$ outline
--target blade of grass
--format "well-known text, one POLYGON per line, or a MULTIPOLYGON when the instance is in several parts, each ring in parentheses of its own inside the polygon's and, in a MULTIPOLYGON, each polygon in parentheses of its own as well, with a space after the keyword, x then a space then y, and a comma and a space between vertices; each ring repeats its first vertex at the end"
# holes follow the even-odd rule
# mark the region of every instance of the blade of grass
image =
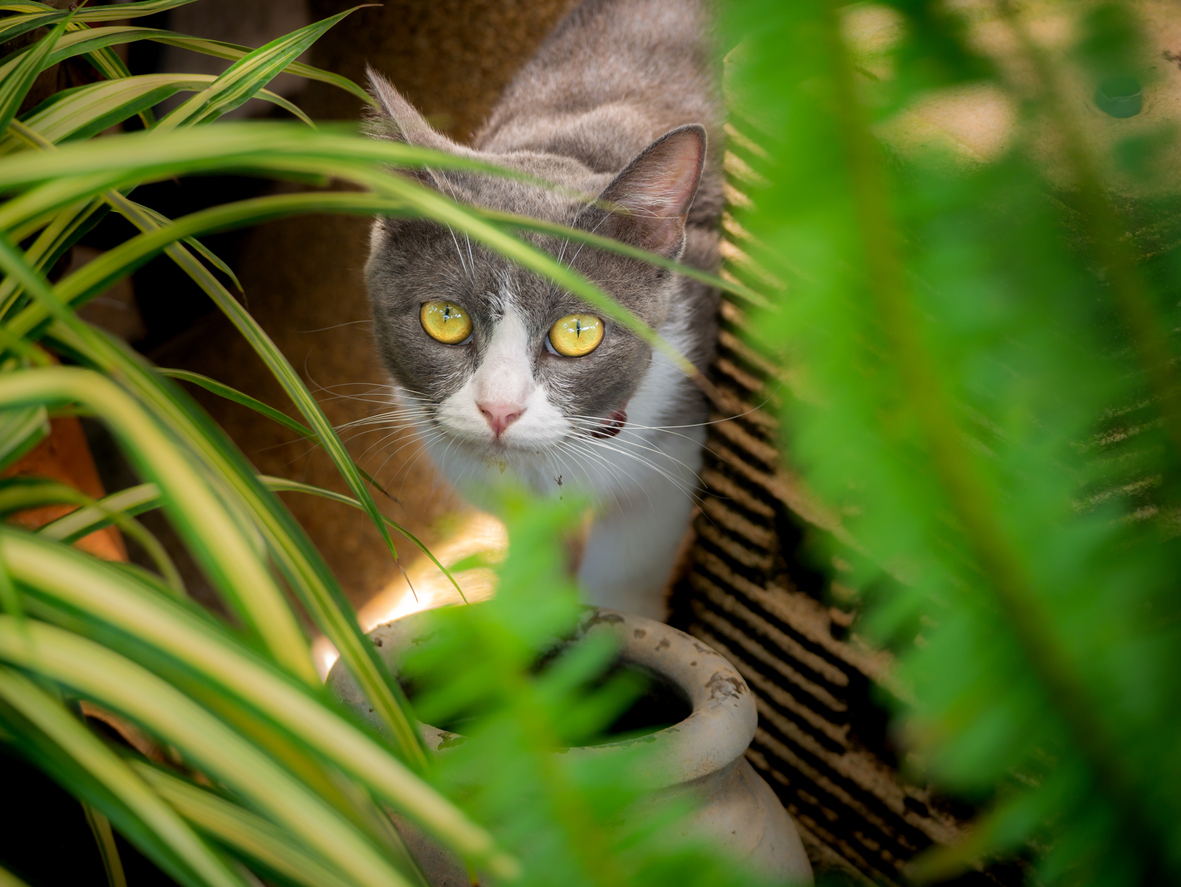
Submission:
MULTIPOLYGON (((158 369, 162 375, 180 381, 185 381, 198 386, 218 396, 248 408, 292 431, 317 446, 322 445, 319 436, 305 425, 255 398, 216 380, 195 372, 175 369, 158 369)), ((368 484, 384 491, 382 485, 366 471, 358 466, 357 469, 368 484)))
POLYGON ((109 819, 84 800, 81 804, 87 822, 96 841, 110 887, 128 887, 122 863, 109 819))
MULTIPOLYGON (((707 385, 692 364, 630 312, 579 274, 559 263, 547 253, 507 234, 449 198, 407 179, 370 166, 327 162, 310 157, 296 161, 273 150, 264 157, 244 157, 240 162, 274 171, 294 166, 304 170, 319 164, 325 173, 368 187, 376 193, 401 200, 419 213, 463 231, 521 265, 554 281, 586 301, 666 355, 681 371, 707 385)), ((398 158, 406 158, 410 164, 435 162, 431 158, 439 158, 439 165, 468 167, 473 165, 486 170, 490 167, 435 152, 421 152, 408 146, 339 138, 335 140, 337 150, 347 150, 355 157, 379 157, 389 152, 390 162, 398 163, 398 158)), ((27 158, 15 158, 7 170, 0 171, 0 186, 6 171, 11 178, 13 168, 27 158)), ((208 163, 210 158, 194 158, 187 166, 208 163)), ((0 227, 9 223, 0 207, 0 227)), ((317 139, 321 134, 305 134, 304 138, 317 139)), ((120 157, 120 163, 127 164, 130 158, 120 157)), ((9 208, 19 200, 10 201, 9 208)))
POLYGON ((349 887, 350 883, 289 835, 266 820, 208 790, 195 785, 145 761, 133 760, 130 764, 140 777, 151 786, 191 824, 217 842, 244 854, 289 881, 309 887, 349 887))
MULTIPOLYGON (((112 797, 118 799, 123 815, 108 807, 118 818, 121 830, 167 871, 186 882, 229 887, 246 887, 245 882, 233 873, 171 808, 143 783, 116 755, 54 699, 27 678, 8 668, 0 668, 0 698, 15 709, 35 727, 40 736, 32 739, 40 758, 63 757, 69 760, 68 768, 83 771, 112 797)), ((79 786, 80 780, 70 779, 67 784, 79 786)))
POLYGON ((324 707, 314 692, 266 664, 233 640, 224 628, 207 617, 155 592, 147 580, 114 573, 110 564, 100 562, 40 538, 0 526, 0 552, 16 579, 35 598, 46 597, 87 621, 96 621, 139 641, 127 649, 155 672, 170 671, 166 660, 181 663, 189 674, 198 675, 205 686, 223 688, 252 710, 260 712, 355 779, 371 787, 384 800, 459 851, 486 863, 504 877, 515 869, 512 861, 496 853, 490 837, 365 733, 324 707))
POLYGON ((19 107, 38 75, 43 69, 44 62, 65 32, 69 22, 68 18, 58 24, 44 37, 23 54, 9 72, 0 77, 0 132, 4 132, 18 111, 19 107))
MULTIPOLYGON (((182 246, 173 243, 164 250, 213 300, 262 360, 313 429, 320 443, 381 534, 390 552, 397 560, 397 553, 381 514, 356 466, 333 427, 290 363, 257 322, 225 288, 182 246)), ((120 195, 110 194, 108 198, 118 210, 144 231, 160 229, 153 219, 137 211, 134 205, 120 195)))
POLYGON ((236 61, 207 88, 176 108, 158 123, 157 129, 162 132, 184 125, 192 125, 213 120, 238 107, 251 98, 257 91, 291 64, 331 27, 361 7, 357 6, 276 39, 236 61))
MULTIPOLYGON (((51 10, 47 7, 24 3, 14 5, 29 7, 25 15, 14 15, 0 21, 0 44, 8 42, 39 27, 52 25, 68 17, 70 13, 66 10, 51 10)), ((0 4, 0 11, 7 11, 13 7, 9 4, 0 4)))
MULTIPOLYGON (((85 7, 75 12, 75 18, 79 21, 93 22, 132 19, 154 14, 196 2, 198 0, 141 0, 141 2, 127 2, 110 6, 85 7)), ((4 0, 0 5, 0 10, 8 10, 33 13, 45 10, 56 11, 46 4, 29 0, 4 0)))
MULTIPOLYGON (((141 474, 157 483, 165 495, 170 518, 218 588, 282 665, 310 685, 318 683, 306 641, 270 572, 204 476, 137 402, 112 382, 90 371, 65 367, 19 371, 0 378, 0 405, 13 406, 79 401, 102 415, 141 474)), ((35 277, 25 285, 43 286, 35 277)), ((0 262, 6 257, 0 247, 0 262)))
POLYGON ((161 504, 161 494, 157 485, 148 483, 134 486, 109 495, 97 501, 92 505, 82 507, 39 528, 38 534, 56 541, 71 543, 88 534, 111 524, 115 514, 135 515, 158 508, 161 504))
MULTIPOLYGON (((195 238, 184 238, 181 242, 199 255, 217 270, 228 278, 240 293, 244 290, 236 274, 230 266, 203 244, 195 238)), ((171 220, 151 208, 142 205, 129 200, 125 196, 126 200, 161 227, 170 223, 171 220)))
MULTIPOLYGON (((44 228, 26 252, 26 259, 39 272, 52 267, 72 244, 87 228, 87 222, 99 207, 104 205, 101 200, 90 200, 71 206, 58 213, 50 224, 44 228)), ((0 283, 0 318, 7 317, 17 303, 23 291, 13 275, 8 275, 0 283)))
MULTIPOLYGON (((233 44, 182 35, 170 31, 132 26, 110 26, 95 28, 78 25, 85 30, 70 31, 62 39, 55 50, 44 63, 45 68, 71 57, 106 50, 113 46, 143 40, 147 40, 186 49, 221 58, 238 60, 250 53, 251 49, 233 44)), ((323 82, 349 92, 370 106, 375 102, 361 87, 344 77, 301 63, 291 63, 285 72, 308 79, 323 82)), ((26 50, 21 50, 0 61, 0 79, 5 78, 26 50)), ((125 72, 110 79, 118 79, 128 76, 125 72)))
MULTIPOLYGON (((119 437, 132 462, 149 478, 159 483, 168 501, 170 518, 211 579, 253 632, 292 673, 314 684, 317 680, 305 638, 262 558, 250 543, 251 535, 210 487, 188 455, 173 442, 145 409, 115 384, 91 372, 64 368, 47 368, 11 374, 0 380, 18 406, 43 406, 46 401, 67 402, 77 400, 99 412, 119 437), (201 508, 185 510, 178 503, 201 504, 201 508)), ((84 342, 101 343, 103 338, 83 325, 59 302, 46 282, 33 272, 7 240, 0 235, 0 267, 6 268, 64 325, 84 342)))
MULTIPOLYGON (((267 476, 260 476, 260 480, 271 490, 277 492, 298 492, 345 504, 363 511, 363 505, 355 499, 343 494, 316 486, 282 478, 267 476)), ((465 604, 469 602, 452 574, 418 538, 388 517, 383 517, 388 525, 404 536, 428 558, 449 580, 465 604)))
POLYGON ((405 697, 361 632, 352 609, 330 570, 296 521, 277 498, 262 487, 251 465, 220 429, 175 384, 152 373, 125 344, 113 339, 99 339, 89 343, 77 341, 68 328, 53 329, 55 350, 71 354, 82 363, 98 365, 105 372, 119 376, 179 438, 187 441, 197 455, 205 460, 211 475, 222 479, 263 537, 277 566, 323 633, 329 637, 356 676, 376 714, 386 724, 399 750, 416 769, 423 770, 427 761, 421 740, 405 714, 405 697))
MULTIPOLYGON (((40 528, 37 532, 44 537, 68 543, 111 524, 114 514, 134 515, 160 507, 161 501, 159 490, 154 484, 141 484, 107 496, 88 507, 80 508, 40 528)), ((273 492, 298 492, 323 498, 363 510, 362 504, 349 496, 319 487, 283 478, 259 475, 259 479, 265 487, 273 492)), ((390 518, 383 516, 388 526, 402 534, 413 544, 446 576, 466 603, 466 597, 452 574, 419 539, 390 518)))
MULTIPOLYGON (((108 192, 103 198, 106 203, 126 216, 121 208, 134 207, 137 211, 136 218, 146 217, 154 220, 157 226, 167 224, 171 221, 154 210, 143 206, 116 192, 108 192)), ((232 280, 235 286, 241 291, 241 284, 233 270, 214 253, 194 238, 184 238, 182 242, 193 249, 207 261, 232 280)), ((13 121, 12 126, 20 136, 39 148, 45 150, 55 150, 55 146, 38 134, 34 133, 18 121, 13 121)), ((86 223, 86 217, 71 219, 67 219, 65 231, 73 232, 86 223)), ((48 263, 43 263, 39 268, 47 267, 48 263)), ((52 225, 47 231, 56 227, 52 225)))
POLYGON ((189 761, 240 794, 358 883, 377 887, 410 883, 352 826, 271 759, 229 727, 150 672, 98 644, 41 623, 31 623, 26 627, 34 642, 30 646, 16 630, 10 617, 0 617, 0 658, 33 671, 132 720, 178 748, 189 761))
POLYGON ((40 442, 48 433, 48 423, 46 411, 42 405, 32 405, 22 408, 0 410, 0 470, 5 469, 19 459, 40 442))
MULTIPOLYGON (((69 505, 78 506, 72 514, 80 510, 90 512, 103 510, 102 500, 98 501, 67 484, 43 478, 10 478, 0 483, 0 516, 24 510, 49 505, 69 505)), ((153 562, 168 588, 176 597, 183 598, 187 596, 182 577, 165 548, 151 532, 127 513, 116 510, 105 514, 101 528, 112 524, 141 547, 153 562)), ((84 533, 68 541, 74 541, 89 533, 84 533)))
POLYGON ((0 866, 0 887, 30 887, 26 883, 10 871, 2 866, 0 866))
MULTIPOLYGON (((24 125, 53 144, 68 139, 82 140, 97 134, 135 115, 140 110, 153 107, 179 92, 204 90, 217 79, 214 75, 188 74, 152 74, 132 76, 126 79, 89 84, 58 92, 22 118, 24 125)), ((315 126, 302 110, 284 98, 263 88, 256 96, 288 111, 310 126, 315 126)), ((0 142, 0 156, 20 148, 20 139, 10 132, 0 142)))

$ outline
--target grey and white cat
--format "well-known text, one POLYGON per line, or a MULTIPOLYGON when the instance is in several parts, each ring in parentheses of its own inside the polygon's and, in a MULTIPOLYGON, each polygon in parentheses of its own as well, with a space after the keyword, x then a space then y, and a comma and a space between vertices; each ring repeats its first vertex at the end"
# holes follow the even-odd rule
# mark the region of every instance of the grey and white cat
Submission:
MULTIPOLYGON (((511 476, 544 495, 580 490, 595 502, 596 512, 578 576, 593 603, 660 619, 667 616, 663 590, 691 511, 704 434, 705 403, 699 391, 667 358, 569 293, 445 227, 419 220, 378 219, 373 228, 367 274, 378 349, 395 382, 407 418, 416 426, 443 475, 476 504, 486 503, 487 491, 511 476)), ((565 186, 556 190, 499 177, 437 170, 410 172, 432 187, 464 202, 537 218, 604 235, 707 270, 717 265, 717 222, 722 208, 720 111, 709 4, 695 0, 586 0, 567 16, 512 83, 469 149, 438 134, 382 77, 370 75, 380 111, 373 134, 487 161, 565 186)), ((529 240, 595 282, 657 331, 704 371, 712 356, 717 298, 710 288, 642 262, 555 237, 529 234, 529 240)))

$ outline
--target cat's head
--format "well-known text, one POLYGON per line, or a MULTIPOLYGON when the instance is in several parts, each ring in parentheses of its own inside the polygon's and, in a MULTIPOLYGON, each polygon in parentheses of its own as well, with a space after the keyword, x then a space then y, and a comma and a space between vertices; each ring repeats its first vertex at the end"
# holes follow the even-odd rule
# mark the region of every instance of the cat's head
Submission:
MULTIPOLYGON (((537 454, 573 436, 603 437, 614 434, 653 357, 649 344, 560 287, 511 263, 460 230, 417 219, 392 218, 375 221, 366 271, 378 349, 393 378, 421 410, 421 422, 473 455, 501 460, 537 454)), ((381 110, 370 128, 376 136, 485 160, 564 185, 558 190, 502 177, 436 169, 405 171, 412 179, 461 202, 537 218, 610 237, 674 259, 683 250, 686 218, 695 194, 705 155, 705 132, 700 126, 681 127, 657 139, 618 174, 593 172, 572 160, 529 152, 482 154, 457 145, 433 130, 416 110, 380 77, 370 77, 381 110), (586 193, 585 200, 571 195, 572 187, 586 193)), ((650 264, 554 236, 520 234, 585 276, 657 330, 668 315, 677 281, 669 272, 650 264)))

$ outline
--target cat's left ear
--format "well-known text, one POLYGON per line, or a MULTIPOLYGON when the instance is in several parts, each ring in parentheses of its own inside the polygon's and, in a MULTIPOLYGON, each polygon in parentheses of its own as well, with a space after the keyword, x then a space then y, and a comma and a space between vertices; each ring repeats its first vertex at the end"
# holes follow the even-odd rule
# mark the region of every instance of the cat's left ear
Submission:
POLYGON ((630 163, 602 193, 599 200, 614 207, 599 233, 671 258, 677 255, 682 248, 686 219, 698 188, 706 155, 706 133, 702 126, 693 124, 672 130, 654 142, 630 163))

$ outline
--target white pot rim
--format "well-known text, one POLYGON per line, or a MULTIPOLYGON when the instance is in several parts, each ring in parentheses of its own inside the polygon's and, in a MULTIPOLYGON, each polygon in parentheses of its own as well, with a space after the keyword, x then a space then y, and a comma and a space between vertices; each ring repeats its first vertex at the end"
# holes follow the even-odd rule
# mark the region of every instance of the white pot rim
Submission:
MULTIPOLYGON (((744 679, 725 658, 696 639, 670 626, 649 619, 599 608, 588 608, 575 638, 606 632, 616 636, 622 660, 647 668, 681 690, 692 712, 677 724, 643 736, 592 746, 555 750, 555 754, 600 761, 619 758, 621 766, 634 755, 638 744, 644 744, 643 767, 636 778, 651 790, 686 784, 718 772, 738 761, 752 741, 758 721, 754 699, 744 679)), ((376 627, 369 633, 381 657, 393 668, 398 657, 433 630, 419 613, 376 627)), ((380 729, 348 671, 338 664, 329 675, 328 685, 337 696, 380 729)), ((442 756, 457 744, 458 735, 420 722, 419 729, 428 750, 442 756)))

